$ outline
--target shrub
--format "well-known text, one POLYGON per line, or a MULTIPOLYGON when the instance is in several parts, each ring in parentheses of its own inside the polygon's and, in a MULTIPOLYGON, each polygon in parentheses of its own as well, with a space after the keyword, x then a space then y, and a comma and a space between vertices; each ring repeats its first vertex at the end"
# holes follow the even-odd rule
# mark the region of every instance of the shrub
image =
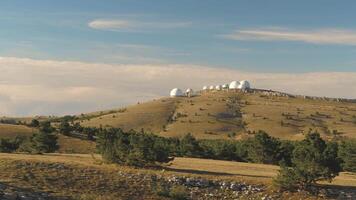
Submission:
POLYGON ((186 187, 181 185, 174 185, 170 190, 169 195, 172 199, 177 200, 187 200, 189 197, 189 193, 186 187))
POLYGON ((341 169, 337 155, 337 143, 327 143, 322 139, 318 133, 312 133, 308 134, 304 140, 296 144, 292 157, 292 168, 282 167, 279 174, 275 180, 276 185, 283 189, 287 189, 291 190, 295 188, 307 189, 318 181, 324 180, 331 181, 335 177, 336 177, 341 169))
POLYGON ((258 163, 276 164, 278 163, 278 159, 277 157, 279 149, 280 144, 279 140, 270 136, 265 132, 263 131, 259 131, 255 136, 255 137, 248 140, 247 143, 248 159, 253 162, 258 163))
POLYGON ((56 151, 59 147, 57 143, 57 139, 58 139, 56 135, 52 133, 42 132, 40 132, 33 135, 30 141, 33 153, 51 153, 56 151))
POLYGON ((161 138, 158 136, 141 132, 140 133, 133 131, 126 133, 119 129, 112 128, 107 130, 101 130, 99 133, 99 137, 97 143, 97 147, 99 151, 102 155, 104 160, 108 162, 116 163, 139 167, 152 166, 157 162, 161 163, 165 163, 171 161, 172 159, 170 156, 170 147, 167 139, 161 138))
POLYGON ((342 141, 340 145, 339 146, 338 156, 341 160, 341 165, 344 171, 356 172, 356 140, 354 139, 347 139, 349 140, 342 141))

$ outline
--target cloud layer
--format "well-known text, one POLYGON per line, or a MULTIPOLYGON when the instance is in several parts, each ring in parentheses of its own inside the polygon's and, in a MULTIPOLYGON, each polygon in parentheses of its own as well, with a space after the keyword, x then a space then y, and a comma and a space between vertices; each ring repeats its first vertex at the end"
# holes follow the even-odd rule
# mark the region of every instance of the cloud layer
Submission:
POLYGON ((155 22, 137 21, 133 20, 113 19, 97 19, 93 20, 88 23, 88 27, 92 28, 93 29, 103 30, 114 31, 134 31, 150 29, 165 29, 182 28, 187 27, 192 25, 192 23, 190 22, 155 22))
POLYGON ((320 44, 328 44, 351 45, 356 45, 356 31, 351 30, 337 29, 325 29, 307 30, 299 31, 277 28, 272 29, 248 29, 238 30, 230 34, 224 35, 223 37, 228 39, 237 40, 248 40, 271 41, 298 41, 307 43, 320 44))
POLYGON ((37 60, 24 58, 0 57, 0 115, 37 115, 60 114, 71 114, 91 111, 133 104, 139 101, 143 101, 168 95, 171 88, 176 87, 185 88, 190 87, 196 90, 200 89, 203 85, 212 85, 226 83, 232 80, 239 80, 243 79, 250 80, 254 87, 278 90, 296 94, 356 98, 356 77, 356 73, 327 72, 319 73, 292 74, 268 73, 252 73, 229 69, 190 65, 116 65, 46 60, 37 60))

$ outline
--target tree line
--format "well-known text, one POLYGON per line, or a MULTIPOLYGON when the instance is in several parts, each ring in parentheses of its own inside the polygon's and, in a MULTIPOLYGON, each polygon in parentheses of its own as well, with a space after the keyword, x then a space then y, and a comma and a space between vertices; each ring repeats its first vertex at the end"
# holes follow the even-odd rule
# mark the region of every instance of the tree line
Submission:
POLYGON ((246 140, 237 141, 229 140, 198 140, 190 134, 185 135, 182 139, 174 138, 164 138, 156 135, 133 131, 125 132, 120 129, 111 128, 107 130, 101 130, 98 134, 97 146, 105 161, 139 167, 154 166, 161 163, 167 163, 177 156, 182 157, 192 157, 258 163, 271 164, 276 164, 282 167, 279 174, 273 182, 281 188, 288 189, 307 188, 321 180, 331 180, 339 174, 342 170, 356 172, 356 140, 351 139, 340 143, 331 141, 324 141, 318 133, 308 133, 303 141, 285 141, 269 136, 266 132, 260 131, 255 134, 255 136, 246 140))
POLYGON ((320 180, 330 180, 336 176, 341 170, 345 171, 356 172, 356 139, 351 139, 340 141, 326 141, 322 139, 318 133, 308 133, 303 141, 286 141, 275 138, 263 131, 259 131, 252 137, 245 140, 198 140, 192 134, 187 134, 181 138, 166 138, 141 131, 130 131, 126 132, 120 129, 114 128, 105 129, 101 128, 89 128, 81 127, 79 123, 71 123, 67 120, 62 120, 56 129, 51 126, 51 122, 47 121, 40 122, 35 119, 28 125, 35 128, 39 131, 30 137, 18 137, 11 139, 0 139, 0 152, 11 152, 46 153, 55 152, 58 148, 56 132, 66 135, 76 132, 87 135, 89 140, 96 138, 98 153, 101 153, 104 160, 109 162, 132 166, 141 167, 156 166, 162 163, 166 163, 177 157, 191 157, 268 164, 273 164, 281 166, 280 174, 275 178, 275 184, 282 188, 290 189, 307 188, 320 180))

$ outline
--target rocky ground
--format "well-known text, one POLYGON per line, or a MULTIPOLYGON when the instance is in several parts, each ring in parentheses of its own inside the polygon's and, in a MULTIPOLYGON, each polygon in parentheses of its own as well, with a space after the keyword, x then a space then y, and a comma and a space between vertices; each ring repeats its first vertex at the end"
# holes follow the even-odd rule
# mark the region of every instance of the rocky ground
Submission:
POLYGON ((284 199, 356 199, 356 191, 354 187, 344 188, 312 188, 313 195, 302 191, 295 193, 273 191, 268 187, 264 185, 247 183, 242 181, 226 180, 210 178, 203 176, 191 176, 180 174, 175 174, 157 170, 131 170, 116 168, 98 167, 71 165, 60 163, 56 163, 25 161, 0 160, 0 199, 9 200, 45 200, 49 199, 62 200, 79 199, 86 200, 99 199, 97 200, 136 199, 171 199, 171 194, 172 188, 179 187, 184 189, 180 193, 190 199, 205 200, 238 199, 257 199, 261 200, 284 199))

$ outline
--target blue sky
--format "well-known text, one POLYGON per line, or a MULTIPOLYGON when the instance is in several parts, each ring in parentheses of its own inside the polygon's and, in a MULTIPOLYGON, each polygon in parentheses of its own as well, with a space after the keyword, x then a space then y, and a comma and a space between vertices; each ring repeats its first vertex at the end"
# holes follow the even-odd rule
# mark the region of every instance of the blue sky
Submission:
POLYGON ((270 0, 266 1, 246 0, 118 0, 0 0, 0 115, 26 116, 31 115, 58 115, 79 113, 124 106, 168 95, 170 90, 175 87, 199 90, 205 85, 223 84, 235 80, 249 80, 252 87, 269 89, 303 95, 356 98, 356 2, 351 0, 347 1, 325 0, 270 0))
POLYGON ((1 45, 0 56, 22 57, 40 59, 67 60, 106 63, 169 63, 207 65, 211 66, 232 68, 246 71, 269 72, 303 72, 326 71, 356 71, 356 24, 354 20, 356 16, 356 1, 330 1, 326 0, 312 1, 303 0, 297 1, 274 0, 264 3, 260 1, 214 0, 182 0, 178 1, 162 0, 151 1, 133 0, 108 0, 104 1, 92 0, 64 0, 60 1, 38 0, 1 0, 0 5, 0 41, 1 45), (335 34, 331 30, 336 32, 341 31, 353 41, 343 40, 329 43, 324 41, 306 41, 295 36, 285 39, 269 35, 244 34, 242 39, 233 39, 226 36, 236 33, 241 35, 240 31, 259 31, 258 34, 267 30, 273 33, 308 34, 311 38, 326 34, 326 40, 334 40, 335 34), (98 22, 97 27, 90 27, 90 22, 98 22), (112 22, 110 26, 104 22, 112 22))

